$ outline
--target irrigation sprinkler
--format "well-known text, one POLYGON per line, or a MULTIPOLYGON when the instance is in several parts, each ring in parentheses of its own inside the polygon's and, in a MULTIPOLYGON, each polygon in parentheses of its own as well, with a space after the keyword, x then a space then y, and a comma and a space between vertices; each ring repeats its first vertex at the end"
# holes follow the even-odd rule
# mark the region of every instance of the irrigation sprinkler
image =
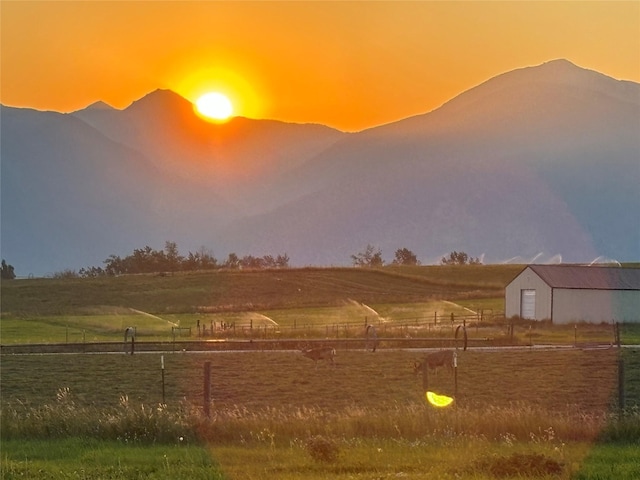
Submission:
POLYGON ((461 329, 462 329, 463 335, 463 350, 466 351, 467 349, 468 343, 468 339, 466 327, 465 325, 460 325, 456 328, 454 338, 456 346, 458 349, 457 344, 458 334, 460 330, 461 329))
POLYGON ((135 344, 135 337, 137 329, 137 328, 133 326, 130 326, 125 329, 124 337, 125 351, 126 351, 127 338, 130 336, 131 338, 131 343, 130 352, 132 356, 134 354, 135 344))

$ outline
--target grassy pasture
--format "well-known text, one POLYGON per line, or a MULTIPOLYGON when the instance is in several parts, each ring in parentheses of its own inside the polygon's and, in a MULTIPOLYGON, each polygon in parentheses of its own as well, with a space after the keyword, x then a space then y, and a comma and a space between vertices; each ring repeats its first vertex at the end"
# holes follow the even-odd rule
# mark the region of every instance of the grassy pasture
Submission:
MULTIPOLYGON (((336 411, 356 405, 374 409, 382 405, 421 403, 423 399, 421 379, 413 375, 412 364, 423 355, 406 351, 380 351, 374 352, 338 350, 335 366, 314 363, 295 352, 164 353, 166 403, 175 406, 184 400, 195 405, 202 405, 203 362, 211 362, 214 408, 231 408, 238 405, 257 410, 276 406, 296 409, 318 408, 336 411)), ((526 350, 515 351, 458 351, 458 402, 462 407, 485 408, 521 403, 555 411, 577 410, 604 413, 617 402, 617 349, 579 350, 526 350)), ((120 397, 125 395, 135 402, 153 404, 162 402, 160 354, 123 355, 59 355, 3 356, 0 399, 4 403, 16 400, 33 405, 42 405, 52 401, 60 388, 66 387, 80 404, 106 406, 117 404, 120 397)), ((637 382, 640 369, 640 356, 636 350, 625 352, 627 361, 628 402, 638 402, 640 398, 637 382)), ((453 376, 441 371, 430 377, 430 388, 443 393, 454 394, 453 376)))
POLYGON ((234 311, 249 311, 277 309, 340 306, 349 298, 366 305, 422 302, 438 298, 450 300, 469 298, 502 297, 505 284, 521 270, 521 266, 507 265, 503 266, 443 267, 420 267, 412 268, 386 267, 382 269, 326 268, 291 269, 259 271, 222 271, 168 275, 136 275, 91 279, 23 279, 2 282, 2 304, 3 316, 37 316, 83 314, 97 306, 132 308, 157 315, 176 313, 192 313, 205 309, 211 312, 234 311))
MULTIPOLYGON (((537 454, 563 465, 562 475, 548 475, 519 470, 529 478, 616 479, 632 480, 640 477, 640 421, 640 351, 625 348, 625 400, 630 416, 617 419, 617 349, 546 349, 459 352, 458 389, 454 409, 436 410, 426 405, 420 377, 413 376, 412 363, 423 355, 419 352, 338 350, 335 367, 314 363, 295 352, 164 353, 166 406, 162 406, 161 354, 2 355, 0 386, 2 450, 2 478, 277 478, 281 479, 426 478, 486 480, 497 477, 486 467, 520 463, 520 453, 537 454), (203 362, 212 362, 212 418, 202 416, 203 362), (311 451, 308 443, 314 438, 326 440, 340 452, 336 460, 320 461, 312 455, 322 453, 322 442, 311 451), (137 433, 142 436, 132 452, 130 441, 137 433)), ((363 269, 309 269, 257 272, 219 272, 157 276, 133 276, 108 279, 30 279, 2 283, 1 343, 121 341, 124 327, 136 324, 141 339, 169 339, 171 324, 194 327, 197 320, 245 323, 273 320, 287 329, 292 325, 357 324, 361 332, 365 320, 378 326, 411 322, 435 314, 442 317, 480 311, 501 312, 505 286, 523 266, 484 266, 363 269)), ((609 342, 610 326, 551 326, 517 324, 520 344, 609 342)), ((455 393, 454 377, 442 371, 429 377, 431 389, 447 394, 455 393)), ((640 328, 624 325, 623 343, 640 343, 640 328)), ((481 336, 505 334, 505 325, 495 325, 468 331, 481 336)))
MULTIPOLYGON (((366 305, 353 300, 345 300, 338 306, 277 309, 258 311, 172 314, 154 315, 130 309, 110 307, 95 307, 86 309, 87 314, 79 315, 22 316, 5 316, 0 324, 0 335, 3 344, 20 343, 66 343, 122 341, 125 327, 136 326, 138 339, 142 341, 168 341, 172 339, 172 326, 191 327, 191 338, 196 339, 198 322, 208 328, 212 324, 218 326, 223 322, 238 328, 234 331, 223 332, 226 336, 245 333, 250 326, 257 329, 267 327, 266 334, 272 336, 276 333, 294 336, 306 335, 305 329, 318 330, 324 333, 325 328, 339 325, 352 327, 352 336, 361 335, 365 322, 378 326, 383 331, 386 326, 410 325, 416 323, 434 322, 434 317, 441 324, 449 325, 451 313, 460 321, 461 317, 478 318, 469 308, 453 302, 438 300, 405 304, 380 304, 366 305)), ((185 332, 179 335, 189 335, 185 332)))
MULTIPOLYGON (((111 278, 85 279, 25 279, 2 282, 2 318, 0 336, 3 344, 42 343, 119 342, 126 326, 136 326, 139 341, 168 341, 173 339, 171 326, 191 327, 193 336, 197 334, 196 325, 236 325, 240 330, 228 330, 223 334, 246 336, 249 325, 262 329, 248 334, 256 336, 334 336, 327 328, 340 325, 336 332, 349 336, 361 335, 365 322, 386 328, 401 325, 427 324, 437 319, 440 325, 448 324, 451 313, 459 323, 464 316, 470 322, 482 317, 484 328, 470 330, 470 335, 499 338, 506 335, 508 324, 491 326, 492 319, 502 318, 504 287, 523 267, 516 265, 487 266, 387 267, 381 269, 319 268, 260 271, 222 271, 168 275, 135 275, 111 278), (352 331, 342 330, 346 324, 352 331)), ((546 329, 534 324, 532 332, 525 332, 520 324, 516 331, 519 343, 609 342, 613 333, 605 327, 581 325, 576 331, 566 325, 546 329)), ((431 329, 413 329, 402 332, 382 332, 390 336, 433 335, 431 329)))
MULTIPOLYGON (((101 445, 120 461, 107 466, 102 459, 86 471, 87 478, 170 478, 171 473, 192 478, 217 478, 213 462, 217 463, 224 479, 260 478, 303 479, 338 478, 384 478, 403 473, 403 478, 453 478, 490 479, 496 476, 478 470, 481 459, 510 457, 519 453, 540 454, 563 465, 563 476, 527 475, 531 478, 607 478, 634 479, 640 470, 636 460, 640 445, 626 444, 617 449, 616 467, 609 466, 613 452, 605 447, 592 451, 592 444, 599 436, 617 402, 616 373, 617 349, 580 350, 531 350, 517 351, 459 351, 458 392, 454 409, 435 410, 425 404, 420 377, 413 376, 411 364, 421 354, 404 351, 338 351, 337 366, 317 365, 293 352, 210 353, 206 354, 165 354, 166 407, 156 410, 161 400, 160 354, 3 356, 1 384, 3 461, 14 474, 43 472, 37 443, 51 437, 57 443, 69 436, 90 437, 120 421, 120 429, 89 449, 54 456, 55 449, 45 448, 54 464, 80 469, 84 458, 106 459, 101 445), (166 435, 157 447, 138 446, 135 450, 148 461, 133 458, 126 440, 135 431, 166 435), (307 443, 318 436, 336 446, 338 459, 326 463, 312 459, 307 443), (203 365, 207 360, 212 366, 212 419, 202 417, 203 365), (13 411, 24 418, 17 423, 10 415, 13 411), (213 460, 202 459, 202 449, 209 452, 213 460), (205 444, 192 445, 197 435, 205 444), (584 458, 593 458, 583 471, 584 458)), ((627 406, 640 405, 640 351, 624 351, 627 370, 627 406)), ((453 377, 443 371, 430 377, 431 387, 438 392, 453 394, 453 377)), ((634 432, 640 431, 637 419, 634 432)))

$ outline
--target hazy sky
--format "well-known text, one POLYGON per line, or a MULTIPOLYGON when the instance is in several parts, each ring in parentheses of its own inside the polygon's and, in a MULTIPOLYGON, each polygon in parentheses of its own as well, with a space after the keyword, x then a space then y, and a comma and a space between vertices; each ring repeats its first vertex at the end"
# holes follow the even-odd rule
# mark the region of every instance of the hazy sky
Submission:
POLYGON ((640 81, 640 1, 613 2, 580 1, 438 2, 318 2, 58 1, 1 1, 1 45, 0 100, 1 104, 67 112, 82 108, 100 99, 120 109, 157 88, 171 89, 194 102, 204 92, 217 89, 231 98, 238 116, 321 123, 352 132, 432 110, 456 95, 502 72, 561 58, 619 79, 640 81))

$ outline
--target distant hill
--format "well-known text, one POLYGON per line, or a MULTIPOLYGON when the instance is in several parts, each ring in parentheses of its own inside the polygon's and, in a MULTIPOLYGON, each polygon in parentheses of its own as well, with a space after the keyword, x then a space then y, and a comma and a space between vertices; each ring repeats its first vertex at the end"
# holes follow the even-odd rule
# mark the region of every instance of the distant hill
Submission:
POLYGON ((350 265, 350 257, 371 244, 381 249, 388 262, 397 248, 410 248, 423 263, 436 263, 450 251, 461 250, 492 263, 509 259, 545 261, 589 262, 599 256, 620 261, 640 260, 640 84, 616 79, 558 60, 501 74, 461 94, 432 112, 351 134, 318 125, 237 118, 223 125, 201 121, 188 101, 168 90, 154 91, 121 111, 100 102, 70 114, 1 107, 2 157, 2 257, 15 266, 17 275, 42 274, 99 264, 110 254, 125 255, 147 244, 160 249, 166 240, 176 241, 182 253, 205 246, 222 260, 231 252, 256 255, 288 253, 292 265, 350 265))

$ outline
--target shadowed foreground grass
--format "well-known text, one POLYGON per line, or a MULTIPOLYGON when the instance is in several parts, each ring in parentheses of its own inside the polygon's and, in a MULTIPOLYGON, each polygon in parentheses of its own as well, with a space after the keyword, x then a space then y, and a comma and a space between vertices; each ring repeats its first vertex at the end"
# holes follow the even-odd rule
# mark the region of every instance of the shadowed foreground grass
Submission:
POLYGON ((181 409, 133 404, 124 399, 119 406, 111 408, 74 405, 67 391, 61 390, 55 403, 36 407, 20 404, 2 408, 2 478, 164 479, 169 478, 251 479, 392 478, 493 479, 509 475, 513 477, 569 479, 612 478, 627 480, 637 479, 640 472, 640 411, 632 409, 622 415, 601 415, 583 412, 552 413, 540 408, 523 405, 490 409, 433 409, 423 404, 393 405, 376 409, 356 407, 341 410, 270 408, 251 410, 239 407, 213 411, 210 419, 185 404, 181 409), (593 452, 589 449, 598 438, 608 442, 593 452))
POLYGON ((454 437, 409 441, 401 439, 370 439, 348 438, 329 440, 335 445, 336 457, 324 457, 310 449, 308 442, 293 440, 287 445, 277 446, 265 435, 262 441, 230 445, 132 445, 120 442, 71 438, 54 440, 18 440, 4 441, 2 447, 2 479, 31 478, 59 480, 68 479, 157 479, 232 480, 263 479, 295 480, 396 478, 411 479, 492 480, 498 478, 515 478, 567 480, 635 480, 640 477, 640 445, 595 446, 585 442, 566 443, 550 438, 517 443, 507 437, 499 441, 489 441, 480 437, 454 437))
POLYGON ((16 478, 105 480, 110 479, 143 479, 172 480, 176 479, 213 480, 224 478, 208 451, 201 446, 163 445, 132 445, 121 442, 72 437, 54 440, 11 440, 2 442, 2 478, 7 480, 16 478))

